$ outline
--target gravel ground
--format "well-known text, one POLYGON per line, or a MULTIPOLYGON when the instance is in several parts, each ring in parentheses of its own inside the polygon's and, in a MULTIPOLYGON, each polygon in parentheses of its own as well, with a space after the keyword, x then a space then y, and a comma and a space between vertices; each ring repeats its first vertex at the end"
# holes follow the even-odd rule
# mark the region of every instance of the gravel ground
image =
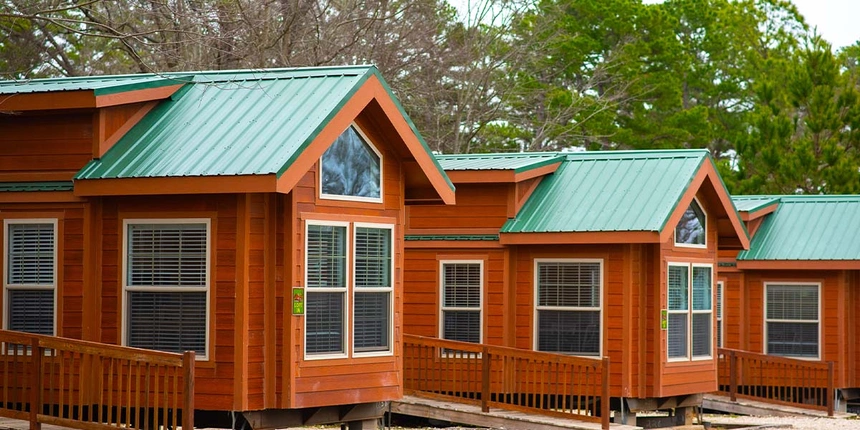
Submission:
POLYGON ((742 424, 747 424, 751 427, 768 428, 788 428, 798 430, 830 430, 853 429, 860 430, 860 419, 856 418, 839 419, 827 418, 795 417, 759 417, 727 415, 718 415, 704 414, 703 419, 707 422, 712 422, 712 429, 720 429, 720 424, 727 424, 734 426, 742 424))

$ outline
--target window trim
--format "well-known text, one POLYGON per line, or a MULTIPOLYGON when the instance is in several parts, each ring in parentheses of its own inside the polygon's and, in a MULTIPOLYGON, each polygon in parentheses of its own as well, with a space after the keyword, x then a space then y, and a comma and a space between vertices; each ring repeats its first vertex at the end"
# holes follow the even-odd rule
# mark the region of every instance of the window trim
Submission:
MULTIPOLYGON (((704 234, 704 244, 695 244, 681 243, 677 242, 676 234, 675 233, 677 229, 677 222, 673 228, 673 235, 672 233, 673 241, 675 246, 684 248, 701 249, 707 249, 709 244, 708 241, 708 225, 709 221, 707 212, 697 197, 695 195, 688 206, 688 208, 692 205, 694 201, 697 204, 703 215, 705 222, 703 226, 704 234)), ((686 212, 687 208, 685 208, 683 212, 686 212)))
POLYGON ((533 313, 532 322, 532 349, 538 352, 538 334, 539 329, 538 322, 538 310, 579 311, 599 311, 600 315, 599 334, 599 344, 597 356, 588 355, 566 354, 571 356, 592 358, 597 357, 603 357, 604 351, 605 320, 604 297, 606 293, 605 266, 604 258, 535 258, 533 262, 533 305, 532 309, 533 313), (599 267, 600 285, 599 284, 600 291, 598 299, 599 305, 597 309, 590 307, 574 307, 538 306, 539 290, 539 271, 538 269, 539 263, 598 263, 599 267))
POLYGON ((384 159, 381 152, 372 141, 364 132, 360 126, 353 121, 345 128, 343 132, 336 137, 335 142, 344 133, 345 133, 352 127, 364 141, 379 158, 379 178, 380 194, 379 198, 328 194, 323 193, 323 178, 324 166, 323 159, 325 150, 319 159, 319 174, 317 175, 318 197, 325 200, 331 200, 370 203, 383 203, 385 193, 384 186, 384 159))
POLYGON ((666 331, 666 360, 671 363, 684 362, 690 362, 712 360, 715 355, 715 337, 714 323, 715 301, 715 287, 716 281, 715 276, 714 265, 709 263, 669 261, 666 266, 666 299, 665 308, 668 314, 687 314, 687 348, 685 356, 681 357, 669 357, 669 337, 668 328, 666 331), (668 301, 668 291, 669 289, 668 268, 672 266, 681 267, 685 267, 689 268, 688 284, 687 309, 683 311, 677 311, 669 310, 668 301), (710 269, 711 297, 711 306, 709 310, 694 310, 693 305, 693 282, 694 278, 693 273, 695 267, 704 267, 710 269), (693 355, 693 315, 711 313, 711 345, 709 355, 693 355))
POLYGON ((767 288, 771 285, 798 286, 815 286, 818 299, 818 317, 816 321, 818 334, 817 357, 812 357, 772 355, 776 357, 785 357, 795 359, 811 361, 820 361, 823 354, 823 335, 822 312, 823 303, 822 296, 822 282, 818 281, 811 281, 807 282, 799 281, 787 281, 783 282, 777 281, 766 281, 762 283, 763 293, 762 299, 763 303, 763 312, 762 316, 763 324, 763 341, 762 350, 764 354, 769 355, 768 348, 768 322, 788 322, 811 323, 811 320, 772 320, 767 317, 768 304, 767 295, 767 288))
POLYGON ((349 292, 353 274, 351 266, 352 260, 352 246, 353 236, 350 222, 309 219, 304 221, 303 260, 303 282, 306 305, 309 300, 309 295, 317 292, 322 293, 332 293, 339 292, 343 294, 343 319, 342 324, 344 332, 342 343, 342 353, 307 353, 307 337, 308 333, 307 322, 307 307, 303 316, 302 354, 305 361, 348 358, 351 351, 352 341, 349 331, 351 324, 349 311, 351 296, 349 292), (345 247, 346 252, 345 261, 346 269, 344 274, 346 278, 344 287, 308 288, 308 231, 310 226, 321 226, 344 227, 346 231, 345 238, 346 242, 345 247))
POLYGON ((59 247, 60 243, 59 232, 59 218, 5 218, 3 224, 3 269, 2 274, 3 278, 2 282, 3 290, 3 308, 2 329, 8 329, 11 302, 9 298, 9 290, 49 290, 53 291, 53 297, 52 336, 57 336, 58 332, 58 289, 59 247), (17 224, 52 224, 54 236, 53 247, 53 279, 51 285, 10 285, 8 281, 9 269, 9 226, 17 224))
MULTIPOLYGON (((347 291, 351 290, 346 305, 348 311, 355 312, 355 298, 356 292, 385 292, 389 293, 389 324, 388 329, 389 341, 388 350, 381 351, 356 352, 354 335, 355 331, 355 319, 352 313, 350 330, 345 337, 349 338, 349 353, 354 357, 369 357, 390 356, 394 355, 394 293, 395 257, 396 253, 394 247, 395 241, 393 224, 354 222, 352 226, 352 247, 347 246, 351 251, 353 258, 356 254, 355 244, 357 243, 356 237, 358 228, 386 229, 390 231, 390 248, 391 253, 390 276, 390 286, 386 288, 368 288, 362 287, 359 291, 355 286, 355 273, 356 267, 354 263, 346 271, 351 274, 347 282, 347 291)), ((351 260, 349 254, 347 260, 348 267, 351 260)), ((350 320, 348 312, 346 318, 350 320)))
POLYGON ((122 220, 122 246, 120 260, 121 316, 121 345, 128 346, 128 335, 130 311, 127 309, 129 293, 134 291, 157 292, 206 292, 205 309, 206 313, 205 334, 205 350, 201 355, 198 351, 195 355, 196 361, 208 361, 210 357, 211 341, 211 326, 213 322, 211 306, 212 276, 212 218, 127 218, 122 220), (130 225, 138 224, 204 224, 206 229, 206 287, 160 287, 128 286, 128 247, 129 237, 128 230, 130 225))
POLYGON ((477 311, 479 315, 479 343, 484 343, 484 315, 485 269, 484 259, 443 259, 439 261, 439 303, 438 335, 439 339, 445 339, 444 334, 444 314, 446 310, 451 311, 465 310, 472 311, 477 311), (467 307, 447 307, 444 305, 445 291, 445 266, 449 264, 479 264, 479 305, 477 308, 467 307))
POLYGON ((715 284, 717 290, 715 290, 716 296, 714 303, 713 310, 716 316, 716 326, 719 330, 720 335, 717 338, 717 348, 724 348, 726 335, 725 330, 723 314, 725 311, 725 280, 717 280, 715 284))

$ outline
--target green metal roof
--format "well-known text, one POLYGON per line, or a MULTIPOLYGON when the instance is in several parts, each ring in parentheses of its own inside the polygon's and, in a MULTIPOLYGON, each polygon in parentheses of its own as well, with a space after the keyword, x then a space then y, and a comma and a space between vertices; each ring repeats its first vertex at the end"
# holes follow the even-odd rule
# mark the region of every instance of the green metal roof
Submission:
POLYGON ((545 153, 535 152, 533 153, 506 153, 484 154, 449 154, 436 156, 443 169, 449 171, 506 170, 512 170, 518 173, 565 160, 563 154, 557 153, 545 153))
POLYGON ((45 191, 73 191, 73 183, 70 181, 47 181, 45 182, 14 182, 0 183, 0 192, 22 192, 45 191))
MULTIPOLYGON (((75 179, 261 175, 273 174, 281 175, 370 76, 377 76, 384 87, 391 92, 374 66, 331 67, 205 72, 166 74, 166 78, 191 81, 169 99, 160 103, 98 160, 93 160, 76 175, 75 179)), ((393 95, 393 100, 426 151, 431 152, 393 95)), ((453 186, 436 161, 438 168, 452 190, 453 186)))
POLYGON ((97 76, 39 79, 12 81, 8 80, 0 81, 0 95, 5 95, 50 92, 73 91, 93 91, 95 95, 103 95, 135 90, 160 87, 170 85, 182 84, 189 79, 182 74, 167 74, 163 75, 147 74, 133 75, 97 76))
POLYGON ((801 196, 773 196, 779 199, 779 204, 776 210, 765 218, 761 226, 753 237, 748 251, 741 251, 738 256, 738 260, 756 261, 767 260, 811 261, 818 260, 860 260, 860 196, 856 195, 845 196, 841 195, 830 196, 805 195, 801 196))
POLYGON ((499 236, 497 235, 405 235, 405 241, 499 241, 499 236))
POLYGON ((754 212, 779 202, 779 196, 757 195, 745 195, 741 196, 732 196, 733 203, 739 212, 754 212))
POLYGON ((509 219, 501 229, 501 233, 596 232, 629 231, 645 231, 660 232, 703 163, 711 161, 707 150, 677 150, 673 151, 616 151, 565 153, 565 160, 555 173, 544 178, 514 219, 509 219))

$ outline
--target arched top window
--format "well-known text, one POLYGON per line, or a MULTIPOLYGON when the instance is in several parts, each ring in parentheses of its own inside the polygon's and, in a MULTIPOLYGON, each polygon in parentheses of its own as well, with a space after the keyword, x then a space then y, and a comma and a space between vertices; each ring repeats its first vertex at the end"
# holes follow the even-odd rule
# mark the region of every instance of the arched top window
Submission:
POLYGON ((706 247, 706 216, 704 212, 696 199, 693 199, 690 205, 683 215, 675 228, 675 244, 681 246, 706 247))
POLYGON ((322 156, 320 180, 320 195, 324 198, 359 201, 382 202, 382 158, 380 153, 370 142, 357 126, 353 124, 344 131, 322 156))

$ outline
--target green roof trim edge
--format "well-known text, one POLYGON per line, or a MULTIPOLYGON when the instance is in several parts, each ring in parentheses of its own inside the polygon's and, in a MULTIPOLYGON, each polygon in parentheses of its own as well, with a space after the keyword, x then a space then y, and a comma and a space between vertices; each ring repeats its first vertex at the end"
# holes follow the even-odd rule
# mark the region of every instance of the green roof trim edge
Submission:
POLYGON ((405 235, 405 241, 499 241, 499 235, 405 235))

